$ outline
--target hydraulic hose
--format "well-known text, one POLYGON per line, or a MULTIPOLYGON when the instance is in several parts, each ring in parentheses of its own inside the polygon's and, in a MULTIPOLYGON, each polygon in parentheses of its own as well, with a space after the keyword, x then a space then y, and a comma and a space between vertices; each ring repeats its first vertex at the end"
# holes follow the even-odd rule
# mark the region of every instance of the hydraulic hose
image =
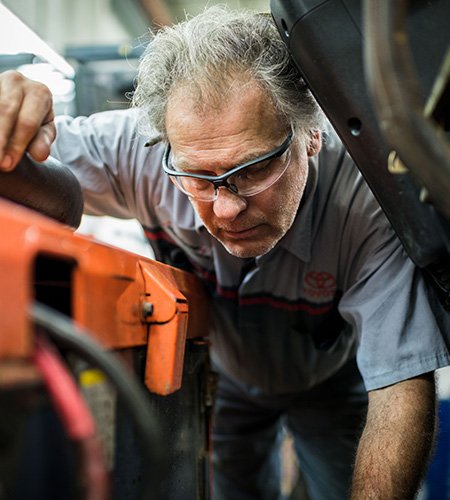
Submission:
POLYGON ((165 468, 165 450, 162 444, 162 437, 159 431, 156 419, 144 389, 124 368, 118 359, 111 353, 106 351, 92 339, 87 332, 77 327, 64 315, 44 305, 36 303, 31 307, 30 314, 32 321, 38 326, 44 329, 47 334, 58 347, 69 350, 92 365, 100 369, 104 373, 116 390, 118 396, 134 423, 141 447, 143 456, 143 483, 140 496, 142 500, 159 500, 164 498, 161 488, 163 481, 162 472, 165 468))

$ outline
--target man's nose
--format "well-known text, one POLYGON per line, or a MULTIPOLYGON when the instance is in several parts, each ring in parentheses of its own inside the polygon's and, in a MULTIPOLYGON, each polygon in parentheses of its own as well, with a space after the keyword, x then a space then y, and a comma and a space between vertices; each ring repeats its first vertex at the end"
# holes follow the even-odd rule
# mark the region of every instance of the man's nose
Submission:
POLYGON ((214 213, 219 219, 233 220, 243 211, 247 208, 247 203, 246 199, 229 191, 226 187, 220 187, 218 190, 218 195, 217 199, 213 203, 213 207, 214 213))

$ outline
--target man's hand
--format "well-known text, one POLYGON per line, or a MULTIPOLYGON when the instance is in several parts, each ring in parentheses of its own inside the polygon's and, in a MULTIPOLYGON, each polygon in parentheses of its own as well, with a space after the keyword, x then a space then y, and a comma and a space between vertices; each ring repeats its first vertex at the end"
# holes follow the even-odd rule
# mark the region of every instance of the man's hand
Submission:
POLYGON ((0 170, 7 171, 14 169, 26 150, 33 159, 40 162, 45 160, 50 155, 50 147, 56 135, 52 105, 52 96, 50 91, 44 84, 28 79, 16 71, 8 71, 0 74, 0 170))
POLYGON ((369 392, 369 404, 367 420, 358 448, 352 487, 351 500, 382 500, 386 499, 407 500, 414 498, 427 466, 433 439, 435 420, 435 388, 433 374, 427 374, 378 390, 369 392))

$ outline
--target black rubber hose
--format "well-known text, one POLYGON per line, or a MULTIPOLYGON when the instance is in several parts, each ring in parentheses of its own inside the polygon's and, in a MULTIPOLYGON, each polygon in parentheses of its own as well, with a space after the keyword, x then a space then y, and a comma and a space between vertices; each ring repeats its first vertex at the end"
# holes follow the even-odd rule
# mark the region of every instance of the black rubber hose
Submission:
POLYGON ((42 163, 37 163, 25 154, 12 172, 0 172, 0 196, 37 211, 71 227, 75 228, 79 226, 83 210, 83 197, 80 185, 74 174, 56 159, 50 158, 42 163))
POLYGON ((44 329, 53 342, 59 347, 69 350, 92 365, 98 367, 105 374, 117 391, 118 396, 130 417, 134 420, 135 428, 143 454, 143 481, 140 498, 144 500, 160 500, 165 498, 161 489, 163 484, 163 471, 167 470, 164 447, 162 441, 162 436, 145 391, 130 375, 112 353, 106 351, 93 340, 87 332, 77 327, 64 315, 44 305, 35 303, 32 307, 30 313, 32 321, 38 326, 44 329))

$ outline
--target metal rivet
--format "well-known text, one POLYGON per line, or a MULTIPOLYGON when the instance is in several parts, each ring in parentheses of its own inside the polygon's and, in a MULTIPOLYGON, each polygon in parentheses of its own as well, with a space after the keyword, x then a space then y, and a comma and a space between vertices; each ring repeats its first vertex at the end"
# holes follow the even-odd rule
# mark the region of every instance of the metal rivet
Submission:
POLYGON ((154 311, 154 307, 153 303, 147 302, 143 302, 142 305, 142 315, 144 319, 146 319, 151 316, 152 316, 154 311))

